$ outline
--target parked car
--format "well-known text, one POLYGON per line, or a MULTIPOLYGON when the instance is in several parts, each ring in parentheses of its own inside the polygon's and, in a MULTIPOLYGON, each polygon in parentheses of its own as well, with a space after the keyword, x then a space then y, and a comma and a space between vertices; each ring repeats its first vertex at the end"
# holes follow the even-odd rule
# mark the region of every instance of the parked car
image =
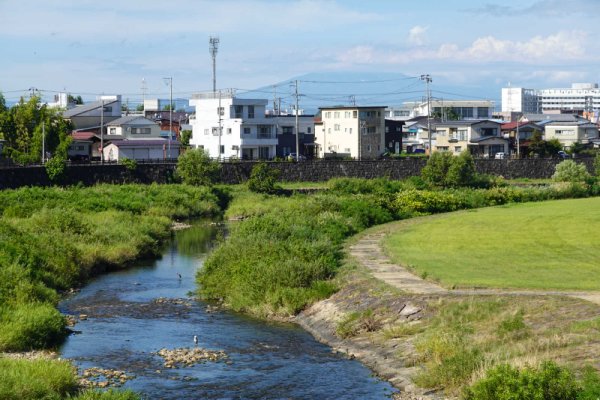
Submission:
POLYGON ((297 156, 296 153, 289 153, 286 158, 289 160, 300 161, 306 161, 307 158, 303 155, 301 155, 301 154, 297 156))
POLYGON ((563 152, 562 150, 557 152, 557 156, 562 159, 565 159, 570 158, 570 155, 564 151, 563 152))
POLYGON ((503 152, 496 152, 494 158, 497 159, 504 159, 506 158, 506 154, 503 152))

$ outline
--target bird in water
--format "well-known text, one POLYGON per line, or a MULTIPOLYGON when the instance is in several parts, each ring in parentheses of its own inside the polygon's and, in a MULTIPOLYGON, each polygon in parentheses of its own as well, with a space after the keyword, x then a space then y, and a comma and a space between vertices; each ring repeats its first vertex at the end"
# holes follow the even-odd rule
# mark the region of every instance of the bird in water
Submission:
POLYGON ((182 279, 182 275, 178 272, 177 273, 178 279, 181 280, 182 279))
POLYGON ((193 340, 196 347, 198 344, 198 338, 195 334, 193 337, 193 340))

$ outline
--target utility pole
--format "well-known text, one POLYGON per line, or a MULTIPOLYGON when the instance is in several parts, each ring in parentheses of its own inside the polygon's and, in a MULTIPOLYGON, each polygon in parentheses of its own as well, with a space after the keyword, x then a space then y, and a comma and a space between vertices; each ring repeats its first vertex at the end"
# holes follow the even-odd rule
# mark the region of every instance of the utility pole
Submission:
POLYGON ((101 164, 104 164, 104 145, 103 147, 104 140, 103 136, 104 126, 104 99, 102 99, 101 102, 101 113, 100 134, 100 140, 101 138, 100 146, 101 164))
POLYGON ((209 39, 209 51, 212 57, 213 79, 213 93, 216 94, 216 57, 218 52, 219 42, 220 42, 218 37, 214 36, 210 36, 209 39))
POLYGON ((42 121, 42 157, 41 159, 43 165, 45 162, 45 121, 42 121))
POLYGON ((173 130, 172 127, 172 123, 173 117, 172 119, 173 107, 173 97, 172 99, 173 91, 173 79, 174 78, 170 77, 163 78, 165 84, 169 84, 170 88, 170 95, 169 114, 170 118, 169 119, 169 129, 168 146, 167 157, 170 161, 171 157, 171 146, 172 134, 173 130))
POLYGON ((142 84, 141 88, 142 92, 142 111, 145 115, 145 97, 147 88, 145 78, 142 78, 142 84))
POLYGON ((425 81, 426 82, 427 100, 428 114, 427 112, 427 124, 429 143, 429 156, 433 155, 432 154, 432 136, 430 120, 431 112, 431 97, 429 85, 432 81, 431 76, 428 74, 424 74, 422 75, 421 75, 420 79, 425 81))
POLYGON ((221 142, 222 130, 222 126, 221 95, 221 90, 219 90, 218 95, 219 93, 218 110, 218 158, 217 156, 218 161, 221 161, 221 142))
POLYGON ((518 118, 517 118, 516 137, 517 156, 517 158, 520 158, 520 140, 519 135, 520 135, 519 131, 520 127, 520 121, 521 117, 520 117, 518 118))
POLYGON ((300 160, 299 145, 299 103, 298 84, 298 80, 295 80, 295 96, 296 100, 295 113, 295 123, 296 145, 296 161, 300 160))
POLYGON ((355 95, 350 95, 349 97, 349 101, 351 106, 356 106, 356 100, 355 95))

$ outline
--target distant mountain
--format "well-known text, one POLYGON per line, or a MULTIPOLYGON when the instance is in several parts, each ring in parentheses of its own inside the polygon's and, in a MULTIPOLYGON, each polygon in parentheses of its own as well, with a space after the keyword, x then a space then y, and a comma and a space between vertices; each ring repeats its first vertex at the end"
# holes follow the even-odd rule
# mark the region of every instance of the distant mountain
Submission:
MULTIPOLYGON (((281 110, 291 110, 295 102, 294 92, 296 79, 298 81, 299 101, 299 108, 304 109, 306 113, 316 113, 319 107, 341 105, 365 105, 399 106, 408 101, 421 101, 426 99, 426 83, 418 77, 413 77, 399 73, 347 72, 317 72, 294 77, 273 86, 262 87, 255 90, 237 94, 241 98, 264 98, 269 99, 269 108, 273 107, 274 97, 281 101, 281 110)), ((431 86, 432 98, 439 98, 457 100, 483 99, 496 101, 496 107, 500 108, 500 87, 491 87, 463 86, 450 83, 434 76, 431 86)))

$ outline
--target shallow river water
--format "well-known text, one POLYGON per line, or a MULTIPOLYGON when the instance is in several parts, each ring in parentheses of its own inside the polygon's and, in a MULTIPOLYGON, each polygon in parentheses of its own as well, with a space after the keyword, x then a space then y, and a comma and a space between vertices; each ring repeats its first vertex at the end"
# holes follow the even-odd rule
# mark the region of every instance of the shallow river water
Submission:
POLYGON ((214 237, 216 228, 200 224, 188 230, 177 232, 160 259, 140 263, 135 267, 101 276, 93 280, 78 293, 60 304, 61 312, 78 316, 84 313, 88 319, 79 321, 73 329, 79 332, 70 336, 61 349, 62 357, 69 358, 81 369, 96 367, 122 370, 136 377, 123 386, 142 393, 145 399, 387 399, 394 390, 389 384, 373 377, 368 369, 358 362, 333 353, 330 348, 317 342, 309 334, 293 324, 267 323, 229 312, 207 310, 207 304, 188 297, 196 289, 194 277, 214 237), (198 336, 198 347, 226 352, 228 359, 175 369, 164 369, 163 359, 154 353, 163 348, 194 347, 193 336, 198 336), (158 298, 184 300, 156 302, 158 298))

